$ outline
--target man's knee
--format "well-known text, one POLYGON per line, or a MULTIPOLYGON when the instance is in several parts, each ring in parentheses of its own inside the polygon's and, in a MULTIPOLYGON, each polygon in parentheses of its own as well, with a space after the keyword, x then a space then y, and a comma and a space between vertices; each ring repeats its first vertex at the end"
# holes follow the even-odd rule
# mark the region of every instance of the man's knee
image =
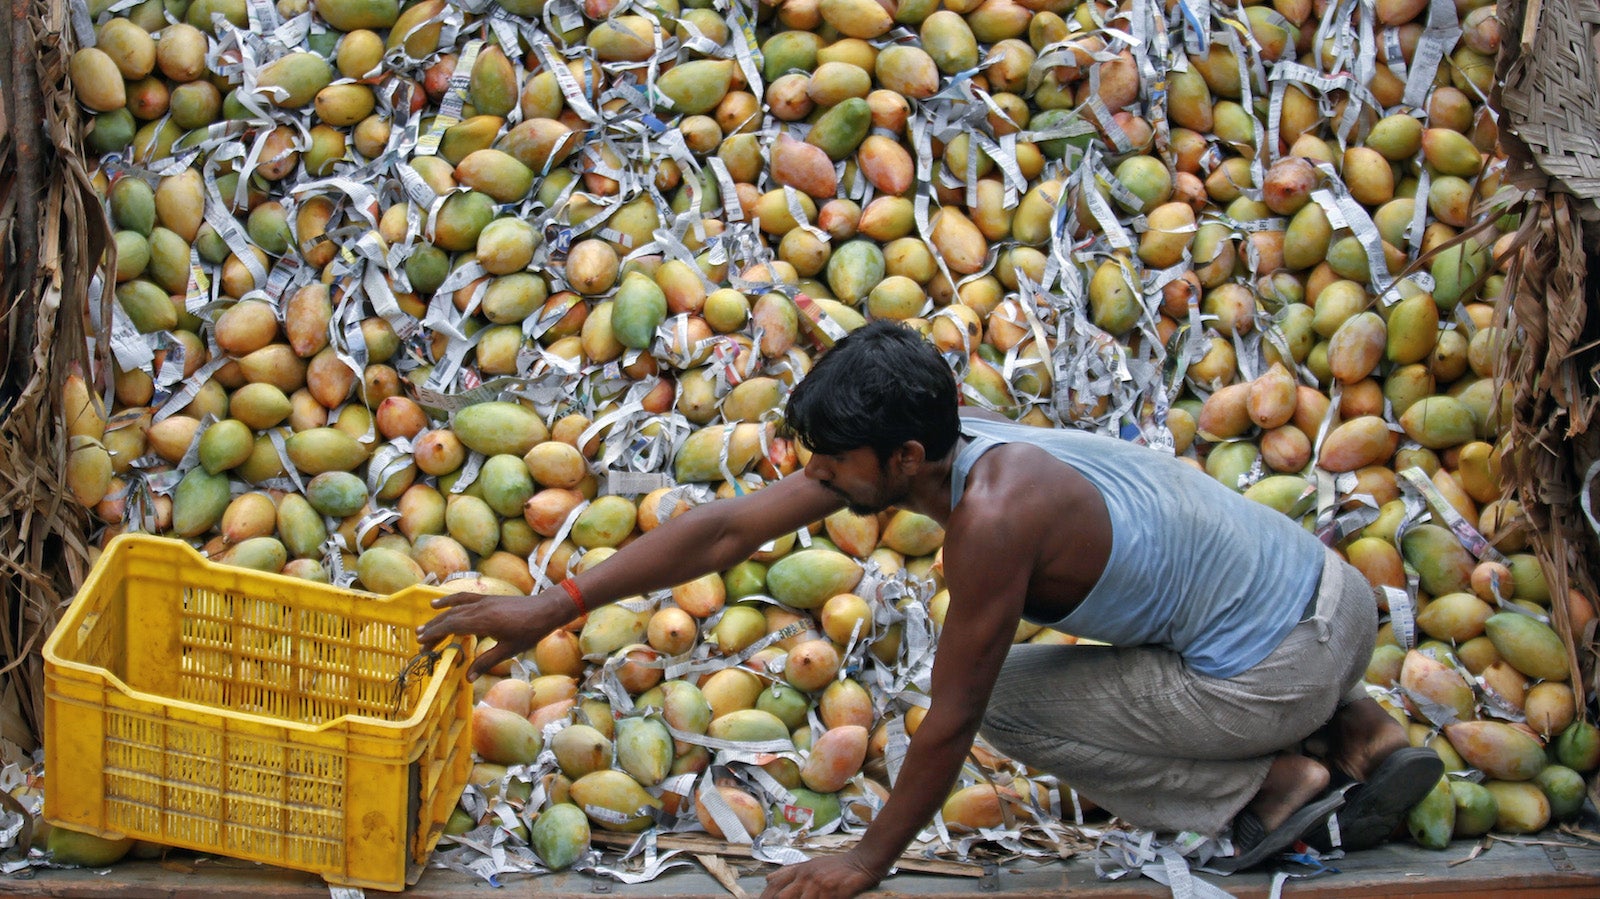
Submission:
POLYGON ((1029 703, 997 690, 992 696, 983 716, 980 731, 990 742, 998 745, 1002 743, 1013 744, 1030 739, 1040 732, 1040 723, 1035 709, 1030 714, 1029 703))

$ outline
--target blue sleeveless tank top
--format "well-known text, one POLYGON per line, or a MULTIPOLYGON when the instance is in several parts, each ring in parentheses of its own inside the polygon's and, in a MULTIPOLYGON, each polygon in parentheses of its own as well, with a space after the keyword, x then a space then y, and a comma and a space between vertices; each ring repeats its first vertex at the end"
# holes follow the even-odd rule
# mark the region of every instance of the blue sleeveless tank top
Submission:
POLYGON ((959 503, 971 467, 984 452, 1005 442, 1036 445, 1083 475, 1102 495, 1112 526, 1112 548, 1103 575, 1082 603, 1063 620, 1041 623, 1074 635, 1120 646, 1158 645, 1172 649, 1195 671, 1221 679, 1240 674, 1267 656, 1293 630, 1318 584, 1326 552, 1320 541, 1286 516, 1247 499, 1175 458, 1143 446, 1074 429, 1045 429, 1010 423, 963 419, 962 430, 972 441, 957 454, 952 473, 952 507, 959 503))

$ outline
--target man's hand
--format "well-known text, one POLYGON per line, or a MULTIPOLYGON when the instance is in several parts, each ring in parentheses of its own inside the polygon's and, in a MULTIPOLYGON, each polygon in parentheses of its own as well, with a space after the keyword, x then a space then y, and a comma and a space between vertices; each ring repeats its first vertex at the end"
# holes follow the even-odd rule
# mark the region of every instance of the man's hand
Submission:
POLYGON ((468 672, 468 680, 475 680, 501 662, 532 648, 542 638, 572 620, 575 610, 571 598, 561 589, 551 589, 534 596, 489 596, 473 593, 456 593, 433 601, 432 606, 446 610, 418 628, 418 639, 422 645, 431 647, 450 635, 470 634, 495 638, 495 645, 476 656, 468 672))
POLYGON ((881 875, 876 874, 854 858, 849 852, 841 855, 820 857, 799 865, 785 867, 769 875, 762 899, 821 899, 825 897, 849 899, 874 888, 881 881, 881 875))

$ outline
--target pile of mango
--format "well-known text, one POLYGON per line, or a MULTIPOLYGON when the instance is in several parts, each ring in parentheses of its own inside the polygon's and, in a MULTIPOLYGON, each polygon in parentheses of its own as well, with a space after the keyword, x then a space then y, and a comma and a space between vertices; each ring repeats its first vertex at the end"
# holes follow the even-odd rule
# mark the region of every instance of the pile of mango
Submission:
MULTIPOLYGON (((1499 476, 1509 396, 1492 379, 1516 332, 1493 318, 1512 217, 1501 208, 1495 112, 1486 105, 1500 35, 1493 7, 1476 0, 1225 3, 1082 0, 411 0, 91 0, 69 71, 115 240, 114 302, 92 314, 99 366, 65 384, 70 492, 114 534, 134 529, 186 538, 224 562, 386 593, 423 580, 481 592, 528 593, 594 563, 688 506, 796 472, 807 454, 776 431, 785 397, 823 348, 872 317, 901 320, 938 346, 961 381, 963 400, 1035 425, 1084 427, 1161 447, 1327 536, 1386 593, 1390 612, 1370 679, 1453 769, 1486 772, 1502 829, 1535 829, 1570 810, 1570 776, 1600 764, 1600 737, 1575 709, 1545 621, 1552 598, 1499 476)), ((493 688, 474 727, 491 796, 518 784, 524 841, 572 861, 588 824, 626 830, 682 815, 717 833, 871 816, 902 733, 915 729, 941 587, 933 522, 902 514, 832 520, 774 543, 735 569, 603 611, 550 638, 493 688), (711 770, 710 789, 665 789, 675 776, 711 770), (570 798, 590 815, 533 816, 570 798)), ((943 820, 984 828, 1061 810, 1065 788, 995 757, 966 775, 943 820)), ((1440 799, 1420 839, 1473 831, 1488 804, 1459 777, 1448 828, 1440 799)), ((1578 595, 1556 598, 1584 621, 1594 608, 1578 595)))
MULTIPOLYGON (((471 773, 474 788, 450 822, 449 833, 470 833, 483 824, 512 827, 549 867, 565 867, 588 851, 591 825, 623 833, 687 822, 718 837, 747 844, 771 828, 825 832, 864 827, 887 798, 892 766, 925 715, 927 677, 948 594, 937 590, 938 570, 925 567, 943 536, 932 520, 906 511, 862 517, 843 510, 828 518, 806 548, 775 547, 730 570, 679 586, 657 603, 638 598, 607 606, 542 640, 527 657, 478 682, 472 737, 480 761, 471 773), (548 810, 564 804, 582 811, 547 823, 548 810)), ((942 812, 943 827, 960 832, 1040 825, 1072 800, 1070 790, 980 745, 942 812)), ((1022 625, 1015 641, 1072 642, 1069 636, 1034 625, 1022 625)))

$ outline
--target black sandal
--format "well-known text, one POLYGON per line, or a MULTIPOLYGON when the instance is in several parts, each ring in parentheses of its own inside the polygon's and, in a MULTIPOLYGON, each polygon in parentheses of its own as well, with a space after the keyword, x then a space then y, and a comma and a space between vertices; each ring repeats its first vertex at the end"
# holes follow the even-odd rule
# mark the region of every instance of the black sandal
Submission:
POLYGON ((1334 818, 1332 826, 1306 835, 1306 842, 1323 853, 1334 849, 1333 832, 1336 827, 1340 848, 1349 852, 1367 849, 1384 842, 1405 818, 1408 812, 1432 790, 1444 773, 1444 763, 1434 750, 1424 747, 1408 747, 1396 751, 1383 761, 1365 783, 1355 783, 1347 788, 1347 802, 1334 818))
POLYGON ((1237 815, 1233 823, 1234 857, 1216 860, 1212 867, 1225 873, 1234 873, 1256 867, 1287 850, 1307 832, 1316 829, 1345 804, 1344 791, 1333 791, 1305 805, 1276 828, 1268 831, 1256 813, 1246 810, 1237 815))

